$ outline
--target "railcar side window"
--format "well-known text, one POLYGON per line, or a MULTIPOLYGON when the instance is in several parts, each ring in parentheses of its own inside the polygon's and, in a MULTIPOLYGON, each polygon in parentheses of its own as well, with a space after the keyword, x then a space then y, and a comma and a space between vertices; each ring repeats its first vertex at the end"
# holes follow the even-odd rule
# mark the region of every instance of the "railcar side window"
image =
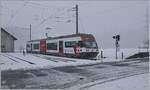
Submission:
POLYGON ((35 44, 33 45, 34 49, 39 49, 39 44, 35 44))
POLYGON ((73 46, 77 45, 77 41, 68 41, 66 42, 65 43, 65 47, 75 47, 73 46))
POLYGON ((47 43, 47 49, 50 50, 57 50, 57 43, 47 43))

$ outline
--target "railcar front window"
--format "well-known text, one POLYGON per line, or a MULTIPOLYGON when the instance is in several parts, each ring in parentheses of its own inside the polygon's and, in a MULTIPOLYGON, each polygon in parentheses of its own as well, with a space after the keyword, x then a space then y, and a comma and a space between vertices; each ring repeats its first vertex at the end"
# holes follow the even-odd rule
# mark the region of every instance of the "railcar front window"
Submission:
POLYGON ((79 41, 79 45, 80 47, 93 48, 97 48, 97 45, 95 41, 79 41))

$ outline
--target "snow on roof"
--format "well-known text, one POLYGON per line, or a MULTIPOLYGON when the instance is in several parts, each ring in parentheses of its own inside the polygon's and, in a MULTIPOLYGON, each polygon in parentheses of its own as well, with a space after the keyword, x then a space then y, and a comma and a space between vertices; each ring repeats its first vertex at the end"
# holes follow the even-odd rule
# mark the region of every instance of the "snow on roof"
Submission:
POLYGON ((42 39, 38 40, 40 39, 36 40, 32 40, 27 42, 38 41, 46 39, 50 39, 48 40, 54 39, 67 38, 73 37, 84 36, 94 36, 91 34, 80 33, 76 34, 66 35, 54 37, 50 37, 42 39))
POLYGON ((1 28, 0 30, 3 31, 8 34, 15 40, 17 40, 17 38, 15 37, 4 29, 5 28, 1 28))

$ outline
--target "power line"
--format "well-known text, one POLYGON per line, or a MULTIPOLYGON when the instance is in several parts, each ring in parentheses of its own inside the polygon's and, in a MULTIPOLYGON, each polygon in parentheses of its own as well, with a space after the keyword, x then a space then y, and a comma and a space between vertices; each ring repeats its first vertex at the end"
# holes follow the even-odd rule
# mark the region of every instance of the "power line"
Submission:
MULTIPOLYGON (((58 7, 58 6, 55 5, 53 6, 51 4, 50 6, 44 5, 39 3, 31 2, 30 0, 29 4, 32 4, 36 6, 39 6, 44 8, 48 8, 49 9, 49 8, 55 8, 58 7), (54 6, 55 6, 55 7, 54 6)), ((61 8, 63 7, 63 8, 68 8, 68 6, 61 6, 61 8)))
MULTIPOLYGON (((36 27, 38 27, 44 23, 45 22, 49 20, 49 19, 53 19, 56 18, 54 19, 58 18, 57 19, 61 18, 62 20, 62 15, 65 15, 66 11, 65 12, 65 8, 61 8, 64 10, 60 10, 64 12, 59 15, 57 15, 58 11, 54 11, 56 12, 44 19, 38 24, 37 25, 36 27)), ((58 20, 55 22, 63 22, 59 20, 58 20)), ((57 10, 59 10, 58 8, 57 10)))
MULTIPOLYGON (((16 11, 15 13, 14 11, 11 15, 9 20, 7 24, 9 26, 12 22, 12 21, 16 16, 24 7, 25 6, 27 5, 32 7, 36 6, 37 6, 42 9, 46 10, 47 8, 49 11, 50 7, 48 6, 37 3, 26 1, 25 1, 23 5, 17 10, 16 11), (33 6, 33 5, 34 5, 35 6, 33 6)), ((37 26, 43 25, 42 24, 50 19, 56 18, 54 17, 53 16, 53 15, 52 15, 48 17, 43 19, 37 26)), ((63 7, 60 8, 57 8, 57 10, 54 14, 55 17, 56 15, 57 16, 57 12, 63 11, 61 10, 67 8, 65 7, 61 8, 63 7)), ((66 13, 64 12, 62 13, 60 14, 63 15, 66 13)), ((64 19, 67 17, 63 18, 64 19)), ((8 8, 8 10, 9 10, 9 9, 8 8)), ((59 18, 57 18, 57 19, 58 19, 59 18)), ((61 19, 62 19, 62 18, 61 17, 61 19)), ((61 20, 61 22, 62 22, 62 21, 61 20)))
POLYGON ((25 7, 28 2, 29 1, 25 1, 21 7, 17 10, 16 11, 13 15, 12 13, 12 17, 11 15, 9 22, 7 23, 8 27, 10 25, 12 21, 21 10, 25 7))

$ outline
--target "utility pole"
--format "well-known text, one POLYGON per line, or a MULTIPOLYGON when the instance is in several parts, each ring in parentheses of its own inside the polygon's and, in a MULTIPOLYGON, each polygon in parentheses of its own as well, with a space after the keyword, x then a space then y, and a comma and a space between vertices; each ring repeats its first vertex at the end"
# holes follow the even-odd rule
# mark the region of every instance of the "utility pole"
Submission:
POLYGON ((30 25, 30 42, 31 40, 31 23, 30 25))
POLYGON ((78 5, 76 5, 76 34, 78 34, 78 5))
POLYGON ((147 25, 146 23, 147 26, 146 27, 147 31, 146 29, 147 33, 147 40, 146 40, 148 45, 146 46, 147 50, 148 53, 149 51, 149 19, 150 21, 149 17, 150 13, 149 15, 149 8, 147 8, 146 18, 147 22, 146 21, 147 25))

